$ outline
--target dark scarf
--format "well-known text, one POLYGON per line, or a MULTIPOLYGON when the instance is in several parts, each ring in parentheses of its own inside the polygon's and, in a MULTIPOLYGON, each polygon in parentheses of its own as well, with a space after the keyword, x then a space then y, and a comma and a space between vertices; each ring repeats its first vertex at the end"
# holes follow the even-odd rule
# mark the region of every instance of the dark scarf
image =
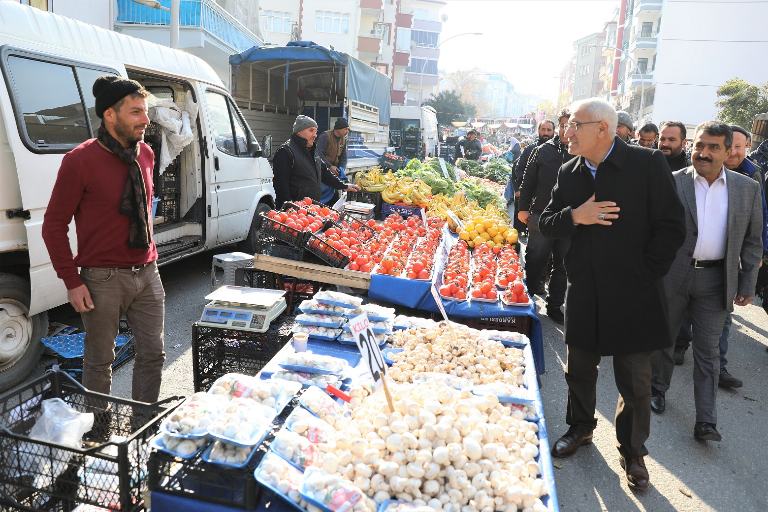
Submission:
POLYGON ((98 141, 107 149, 113 153, 128 166, 129 172, 122 194, 119 209, 120 214, 130 217, 130 226, 128 244, 129 248, 146 249, 150 248, 151 233, 149 225, 146 189, 138 161, 139 147, 138 143, 129 148, 125 148, 113 137, 109 133, 102 124, 98 132, 98 141))

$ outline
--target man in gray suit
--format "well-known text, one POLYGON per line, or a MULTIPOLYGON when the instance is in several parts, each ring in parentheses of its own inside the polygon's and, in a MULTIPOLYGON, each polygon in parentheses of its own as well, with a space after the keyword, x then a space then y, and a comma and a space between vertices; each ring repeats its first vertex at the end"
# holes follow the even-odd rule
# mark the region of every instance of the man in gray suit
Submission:
MULTIPOLYGON (((752 303, 762 252, 762 204, 759 184, 750 178, 726 169, 723 164, 730 154, 734 134, 728 125, 710 121, 699 125, 696 130, 691 166, 673 173, 679 196, 686 212, 686 239, 664 281, 672 333, 677 332, 687 312, 693 324, 694 392, 696 415, 694 438, 703 441, 721 441, 721 436, 716 427, 716 395, 719 371, 719 339, 728 312, 733 311, 733 304, 743 306, 752 303)), ((652 358, 653 371, 651 404, 653 412, 662 413, 665 408, 665 393, 669 387, 674 366, 672 346, 655 352, 652 358)))

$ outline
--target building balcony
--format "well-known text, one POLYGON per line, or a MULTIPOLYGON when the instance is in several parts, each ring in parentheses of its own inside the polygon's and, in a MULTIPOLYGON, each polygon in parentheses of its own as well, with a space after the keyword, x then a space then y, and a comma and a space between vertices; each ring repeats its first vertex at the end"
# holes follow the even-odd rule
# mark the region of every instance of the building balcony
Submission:
POLYGON ((442 31, 442 23, 438 21, 427 20, 421 19, 414 19, 412 27, 415 30, 420 30, 432 32, 438 32, 438 33, 442 31))
POLYGON ((401 105, 405 104, 406 96, 406 90, 397 90, 393 89, 391 92, 391 100, 393 104, 401 105))
POLYGON ((635 0, 633 12, 634 15, 638 15, 642 13, 651 12, 661 12, 663 5, 663 0, 635 0))
POLYGON ((437 75, 417 73, 408 71, 405 75, 406 83, 413 85, 433 86, 438 85, 439 81, 439 76, 437 75))
POLYGON ((638 36, 632 39, 629 47, 630 51, 641 49, 655 49, 657 46, 657 37, 655 34, 651 36, 638 36))
POLYGON ((646 72, 644 73, 630 73, 629 77, 632 88, 639 87, 644 84, 648 84, 653 82, 653 72, 646 72))
POLYGON ((360 0, 360 8, 363 9, 381 10, 383 7, 383 0, 360 0))
POLYGON ((395 25, 398 27, 411 28, 413 21, 413 14, 397 13, 395 16, 395 25))
MULTIPOLYGON (((221 49, 230 53, 238 53, 263 44, 262 40, 213 0, 181 0, 179 22, 180 29, 198 31, 217 42, 221 49)), ((122 32, 149 39, 140 33, 134 34, 130 29, 162 28, 169 32, 170 20, 170 0, 160 0, 161 4, 168 9, 156 9, 128 0, 116 0, 118 11, 116 25, 122 32)), ((188 38, 184 41, 180 33, 180 46, 185 47, 205 46, 205 39, 201 44, 199 38, 188 38)))
POLYGON ((381 39, 376 37, 369 37, 359 36, 358 38, 357 51, 367 53, 377 54, 381 53, 381 39))
POLYGON ((393 66, 408 66, 410 62, 410 54, 408 53, 395 51, 393 57, 393 66))

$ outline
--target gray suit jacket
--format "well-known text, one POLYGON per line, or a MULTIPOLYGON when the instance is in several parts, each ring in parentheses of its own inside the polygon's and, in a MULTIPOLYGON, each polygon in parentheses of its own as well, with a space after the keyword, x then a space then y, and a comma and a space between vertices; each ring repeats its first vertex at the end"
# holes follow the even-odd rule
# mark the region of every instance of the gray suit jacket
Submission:
MULTIPOLYGON (((755 289, 762 253, 761 229, 762 225, 762 206, 759 183, 734 171, 726 170, 726 178, 728 197, 727 241, 725 259, 725 281, 724 298, 725 306, 728 311, 733 311, 733 300, 736 295, 753 296, 755 289)), ((684 289, 684 284, 693 268, 691 263, 698 236, 698 226, 693 166, 673 172, 678 195, 684 207, 686 223, 686 238, 664 280, 665 289, 668 296, 684 289)))

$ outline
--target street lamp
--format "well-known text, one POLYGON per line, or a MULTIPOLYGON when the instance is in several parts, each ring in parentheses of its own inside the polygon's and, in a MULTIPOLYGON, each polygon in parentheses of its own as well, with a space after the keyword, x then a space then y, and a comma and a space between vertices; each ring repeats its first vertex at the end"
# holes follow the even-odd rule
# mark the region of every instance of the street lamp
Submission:
MULTIPOLYGON (((481 36, 485 34, 481 32, 466 32, 462 33, 456 34, 447 38, 441 42, 437 44, 436 49, 439 49, 442 45, 451 40, 463 36, 481 36)), ((425 57, 422 62, 421 68, 419 76, 419 98, 418 105, 421 106, 423 99, 423 79, 424 71, 427 60, 425 57)))

